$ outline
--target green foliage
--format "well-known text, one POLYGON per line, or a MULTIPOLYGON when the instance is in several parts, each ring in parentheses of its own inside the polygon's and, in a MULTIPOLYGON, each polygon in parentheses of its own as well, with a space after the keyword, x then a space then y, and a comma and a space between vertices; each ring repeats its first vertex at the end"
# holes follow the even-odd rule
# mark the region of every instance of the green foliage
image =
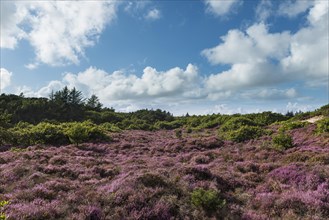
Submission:
POLYGON ((88 100, 87 98, 86 107, 87 107, 94 110, 99 111, 101 110, 102 106, 102 105, 99 100, 99 98, 95 95, 93 94, 88 100))
POLYGON ((8 131, 8 130, 2 127, 0 127, 0 145, 2 145, 9 144, 10 142, 11 137, 11 133, 9 132, 8 131))
POLYGON ((221 135, 226 139, 229 140, 236 142, 242 142, 260 137, 261 136, 264 134, 264 130, 262 128, 255 126, 249 126, 245 125, 240 127, 236 130, 228 131, 221 135))
POLYGON ((179 129, 175 131, 175 135, 176 137, 177 138, 181 139, 182 137, 182 131, 183 130, 179 129))
POLYGON ((10 127, 11 116, 12 118, 11 114, 5 113, 1 114, 0 115, 0 127, 2 127, 6 128, 10 127))
POLYGON ((72 143, 77 145, 77 146, 81 143, 89 141, 99 142, 100 141, 107 141, 110 139, 109 138, 102 129, 98 126, 94 124, 89 121, 84 121, 86 122, 76 122, 68 123, 66 124, 65 133, 68 137, 71 142, 72 143))
POLYGON ((62 126, 57 124, 53 124, 46 122, 42 122, 36 125, 34 125, 24 122, 19 122, 14 128, 10 129, 11 135, 12 135, 11 142, 14 145, 21 145, 26 146, 38 144, 54 145, 58 145, 65 144, 69 143, 68 139, 63 130, 62 126))
POLYGON ((10 203, 9 202, 9 201, 4 200, 0 200, 0 220, 6 220, 7 218, 4 212, 3 213, 3 208, 10 203))
POLYGON ((106 123, 103 123, 99 125, 101 129, 102 129, 109 132, 113 132, 115 133, 122 132, 122 128, 121 130, 119 127, 114 124, 108 122, 104 122, 106 123))
POLYGON ((167 184, 163 177, 159 176, 160 175, 150 173, 146 173, 138 178, 138 182, 145 186, 145 187, 149 187, 153 188, 158 187, 166 187, 167 185, 167 184))
POLYGON ((182 127, 183 123, 181 122, 183 121, 177 120, 169 122, 167 121, 160 121, 156 122, 154 126, 156 128, 154 129, 158 129, 161 130, 159 129, 171 130, 176 129, 182 127))
POLYGON ((191 194, 191 200, 192 204, 203 209, 207 214, 211 214, 216 211, 222 209, 226 204, 226 200, 220 198, 220 195, 218 191, 212 190, 205 190, 201 188, 199 188, 194 190, 191 194))
POLYGON ((273 137, 272 141, 274 145, 274 148, 280 150, 285 150, 293 147, 294 146, 292 137, 288 134, 282 132, 273 137))
POLYGON ((242 116, 238 116, 240 117, 233 117, 227 121, 221 126, 220 131, 224 132, 237 130, 243 126, 255 126, 259 125, 250 119, 242 116))
POLYGON ((276 122, 284 121, 289 119, 289 117, 283 115, 278 113, 268 112, 261 112, 263 113, 251 114, 246 115, 244 116, 250 119, 256 123, 262 125, 269 125, 276 122))
POLYGON ((320 119, 317 123, 316 122, 317 126, 316 132, 319 133, 329 133, 329 118, 325 118, 321 120, 320 119))
POLYGON ((54 145, 58 145, 67 144, 68 140, 61 125, 58 125, 45 122, 41 122, 35 126, 33 126, 31 130, 31 134, 33 139, 33 144, 39 144, 54 145))
POLYGON ((289 121, 281 123, 280 131, 287 131, 295 129, 304 127, 308 124, 307 122, 295 121, 289 121))

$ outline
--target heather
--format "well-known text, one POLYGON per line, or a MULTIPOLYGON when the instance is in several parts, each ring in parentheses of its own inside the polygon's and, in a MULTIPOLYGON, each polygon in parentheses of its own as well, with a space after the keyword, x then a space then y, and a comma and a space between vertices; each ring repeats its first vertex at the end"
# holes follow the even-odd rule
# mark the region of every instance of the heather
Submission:
POLYGON ((7 219, 266 219, 270 218, 297 219, 326 219, 329 214, 329 150, 325 134, 316 134, 317 125, 311 125, 289 131, 295 146, 289 149, 278 151, 273 146, 273 135, 269 134, 244 142, 229 141, 220 139, 217 129, 208 129, 187 133, 185 129, 180 130, 178 136, 176 130, 143 131, 139 130, 129 130, 111 133, 112 140, 104 143, 88 143, 54 146, 40 144, 15 150, 5 149, 0 154, 0 201, 9 201, 0 209, 7 219))
POLYGON ((225 115, 217 114, 200 116, 190 115, 175 117, 169 113, 161 110, 141 110, 130 113, 119 113, 101 106, 95 95, 85 101, 80 96, 80 91, 65 89, 52 94, 49 99, 27 98, 19 96, 1 95, 0 115, 0 219, 16 220, 21 219, 87 219, 91 220, 112 219, 327 219, 329 215, 329 150, 327 105, 313 112, 284 115, 270 112, 242 115, 225 115), (323 118, 314 123, 304 122, 306 116, 318 116, 320 112, 323 118), (59 112, 66 111, 65 116, 45 110, 50 106, 57 108, 59 112), (38 106, 44 115, 40 116, 35 115, 30 106, 38 106), (69 109, 79 109, 77 115, 72 116, 69 109))

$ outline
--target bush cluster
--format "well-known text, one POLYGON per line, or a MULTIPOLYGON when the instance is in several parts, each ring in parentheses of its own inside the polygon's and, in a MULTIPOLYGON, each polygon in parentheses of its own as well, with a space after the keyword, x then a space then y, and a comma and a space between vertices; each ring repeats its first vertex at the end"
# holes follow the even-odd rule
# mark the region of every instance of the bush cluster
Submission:
POLYGON ((316 128, 317 133, 329 133, 329 118, 325 118, 317 122, 317 130, 316 128))
POLYGON ((281 123, 280 131, 287 131, 295 129, 304 127, 309 123, 305 122, 299 121, 294 121, 290 122, 289 121, 281 123))
POLYGON ((0 127, 0 134, 1 140, 0 144, 5 144, 17 146, 27 146, 40 144, 45 145, 53 145, 57 146, 66 144, 73 143, 77 145, 84 142, 95 142, 106 141, 110 140, 105 131, 101 126, 96 125, 89 121, 79 122, 60 123, 56 124, 47 122, 42 122, 36 125, 33 125, 26 122, 20 122, 14 127, 10 129, 6 130, 0 127))
POLYGON ((209 189, 211 190, 205 190, 201 188, 196 188, 191 194, 191 200, 192 204, 203 209, 208 215, 210 215, 218 210, 222 209, 225 205, 226 204, 226 200, 221 198, 219 192, 215 190, 209 189))
POLYGON ((272 141, 275 149, 281 150, 285 150, 293 147, 294 146, 292 137, 288 134, 286 134, 282 132, 280 132, 280 133, 273 137, 272 141))
POLYGON ((241 142, 260 137, 261 136, 265 133, 263 129, 256 123, 250 119, 242 116, 238 116, 240 117, 234 117, 225 122, 220 128, 219 131, 219 136, 227 140, 229 140, 237 142, 241 142))

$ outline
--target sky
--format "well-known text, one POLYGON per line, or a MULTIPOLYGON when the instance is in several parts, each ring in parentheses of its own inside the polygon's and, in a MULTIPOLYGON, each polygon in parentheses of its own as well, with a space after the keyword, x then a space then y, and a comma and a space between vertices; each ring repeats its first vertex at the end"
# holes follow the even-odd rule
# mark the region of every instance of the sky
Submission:
POLYGON ((59 90, 66 86, 82 91, 85 97, 95 94, 105 106, 114 108, 118 111, 127 112, 145 108, 167 110, 175 115, 220 113, 227 114, 269 111, 285 113, 289 111, 310 111, 329 103, 329 36, 328 0, 216 0, 154 1, 123 0, 111 1, 51 1, 1 0, 1 28, 0 36, 1 64, 1 93, 23 94, 27 97, 47 97, 53 91, 59 90))

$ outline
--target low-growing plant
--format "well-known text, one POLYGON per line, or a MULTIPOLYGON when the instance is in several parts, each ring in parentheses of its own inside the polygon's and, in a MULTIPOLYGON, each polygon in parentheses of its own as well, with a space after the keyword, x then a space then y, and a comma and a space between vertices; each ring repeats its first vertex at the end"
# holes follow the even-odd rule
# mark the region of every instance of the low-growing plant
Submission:
POLYGON ((68 123, 65 133, 68 137, 70 141, 78 146, 81 143, 89 141, 97 141, 95 142, 103 141, 107 141, 110 139, 109 138, 101 128, 94 124, 88 121, 87 121, 80 123, 81 122, 68 123))
POLYGON ((253 122, 252 120, 242 116, 238 116, 240 117, 234 117, 225 122, 222 126, 221 125, 220 131, 225 132, 230 131, 237 130, 243 126, 257 126, 257 123, 253 122))
POLYGON ((317 127, 316 132, 319 133, 329 133, 329 118, 325 118, 323 119, 318 121, 317 123, 317 127))
POLYGON ((281 150, 285 150, 293 147, 294 146, 292 137, 288 134, 286 134, 282 132, 280 132, 280 133, 273 137, 272 141, 275 149, 281 150))
POLYGON ((181 139, 182 137, 182 130, 181 129, 177 129, 175 132, 175 134, 176 138, 181 139))
POLYGON ((255 126, 242 126, 236 130, 228 131, 223 133, 219 133, 219 135, 223 137, 225 139, 230 140, 236 142, 242 142, 260 137, 261 136, 265 133, 263 129, 259 127, 255 126))
POLYGON ((280 131, 287 131, 295 129, 304 127, 308 124, 307 122, 297 121, 294 121, 290 122, 283 122, 280 128, 280 131))
POLYGON ((206 213, 210 215, 217 211, 218 210, 222 209, 226 204, 226 200, 221 198, 219 192, 215 190, 209 189, 211 190, 207 190, 200 188, 196 188, 191 194, 191 201, 194 206, 202 208, 206 213))
POLYGON ((104 129, 105 131, 117 133, 122 131, 119 127, 112 123, 106 122, 104 124, 103 122, 100 126, 100 128, 104 129))
POLYGON ((10 203, 9 202, 9 201, 4 200, 0 200, 0 220, 6 220, 7 219, 6 215, 3 211, 3 208, 10 203))

